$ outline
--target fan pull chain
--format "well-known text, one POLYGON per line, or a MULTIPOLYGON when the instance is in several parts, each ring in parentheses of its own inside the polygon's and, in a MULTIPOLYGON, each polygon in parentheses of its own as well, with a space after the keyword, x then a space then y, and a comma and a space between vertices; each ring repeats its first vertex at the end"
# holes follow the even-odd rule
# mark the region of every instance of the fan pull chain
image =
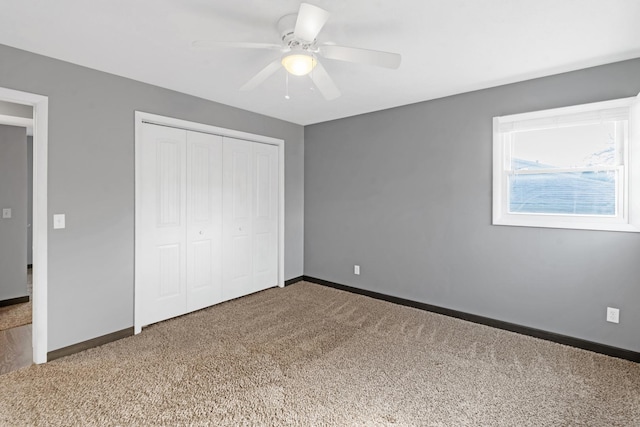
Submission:
POLYGON ((285 94, 284 98, 287 100, 291 99, 290 98, 289 93, 289 74, 287 71, 285 79, 285 94))
MULTIPOLYGON (((315 67, 312 67, 310 75, 311 84, 310 85, 310 91, 314 91, 314 71, 315 67)), ((313 58, 315 59, 315 55, 313 58)))

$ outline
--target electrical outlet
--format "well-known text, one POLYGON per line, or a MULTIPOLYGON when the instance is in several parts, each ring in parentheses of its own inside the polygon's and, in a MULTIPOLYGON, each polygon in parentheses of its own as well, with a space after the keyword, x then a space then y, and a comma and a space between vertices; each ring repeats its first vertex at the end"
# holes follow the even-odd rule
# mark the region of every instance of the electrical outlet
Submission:
POLYGON ((360 275, 360 266, 358 265, 354 265, 354 274, 356 275, 360 275))
POLYGON ((619 310, 620 309, 616 308, 607 307, 607 316, 606 320, 609 322, 615 323, 619 323, 619 310))
POLYGON ((2 209, 2 218, 4 219, 8 219, 12 217, 12 212, 11 208, 6 208, 2 209))

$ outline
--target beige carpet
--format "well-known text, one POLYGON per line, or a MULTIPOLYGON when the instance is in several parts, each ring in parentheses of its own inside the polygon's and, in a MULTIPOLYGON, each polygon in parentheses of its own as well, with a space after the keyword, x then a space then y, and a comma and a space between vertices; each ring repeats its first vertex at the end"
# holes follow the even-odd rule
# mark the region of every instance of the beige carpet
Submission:
POLYGON ((5 307, 0 307, 0 331, 32 323, 32 302, 30 301, 26 303, 17 304, 5 307))
POLYGON ((609 357, 307 283, 299 283, 283 289, 272 289, 146 328, 142 334, 38 366, 0 376, 0 425, 20 426, 25 425, 150 425, 365 426, 369 425, 476 426, 640 426, 640 364, 609 357))

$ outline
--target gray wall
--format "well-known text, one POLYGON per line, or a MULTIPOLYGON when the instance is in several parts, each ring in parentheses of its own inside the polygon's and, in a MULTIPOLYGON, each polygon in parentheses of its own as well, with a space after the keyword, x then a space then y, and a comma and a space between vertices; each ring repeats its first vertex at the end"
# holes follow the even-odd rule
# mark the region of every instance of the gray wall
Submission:
POLYGON ((303 269, 303 127, 197 98, 0 45, 0 86, 49 96, 49 248, 48 351, 53 350, 133 326, 134 204, 134 111, 137 110, 284 139, 286 176, 285 189, 285 279, 301 276, 303 269), (66 229, 53 231, 51 221, 54 213, 66 213, 66 229))
POLYGON ((633 60, 465 94, 305 127, 305 274, 317 278, 636 351, 640 351, 640 234, 499 226, 491 226, 492 192, 492 117, 637 95, 640 90, 640 60, 633 60), (620 325, 605 322, 606 306, 620 307, 620 325), (353 275, 353 264, 361 265, 361 276, 353 275))
POLYGON ((12 217, 3 219, 0 213, 0 301, 14 298, 23 297, 28 294, 27 285, 27 143, 26 128, 4 125, 0 125, 0 210, 9 207, 12 211, 12 217))

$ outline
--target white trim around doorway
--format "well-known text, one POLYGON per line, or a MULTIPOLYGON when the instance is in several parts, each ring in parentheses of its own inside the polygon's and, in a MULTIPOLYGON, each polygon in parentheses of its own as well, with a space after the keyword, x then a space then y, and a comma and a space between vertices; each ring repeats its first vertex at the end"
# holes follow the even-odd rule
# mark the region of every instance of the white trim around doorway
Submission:
POLYGON ((0 101, 33 106, 33 112, 33 271, 33 299, 32 310, 33 314, 32 329, 33 359, 34 363, 38 364, 47 362, 48 313, 47 308, 48 292, 48 220, 47 205, 48 171, 48 97, 40 95, 0 87, 0 101))

